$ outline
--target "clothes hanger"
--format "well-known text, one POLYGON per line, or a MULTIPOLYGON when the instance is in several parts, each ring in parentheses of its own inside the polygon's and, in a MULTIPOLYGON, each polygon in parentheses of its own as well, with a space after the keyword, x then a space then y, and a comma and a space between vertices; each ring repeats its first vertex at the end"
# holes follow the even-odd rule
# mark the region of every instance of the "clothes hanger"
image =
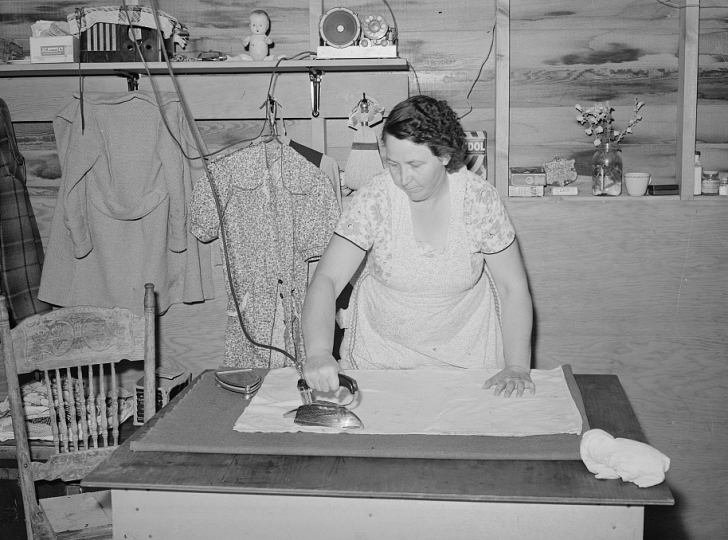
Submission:
MULTIPOLYGON (((268 135, 257 140, 254 144, 262 144, 267 156, 268 146, 274 143, 276 148, 280 149, 280 156, 278 160, 278 165, 280 169, 279 173, 282 186, 292 195, 305 195, 305 192, 301 193, 293 191, 289 187, 284 180, 283 167, 283 146, 289 146, 290 139, 285 135, 280 134, 277 127, 278 119, 278 109, 281 105, 269 94, 266 100, 259 108, 266 107, 266 118, 269 130, 268 135)), ((285 123, 284 128, 285 133, 285 123)))
POLYGON ((285 124, 283 118, 278 118, 278 111, 281 105, 269 94, 260 108, 267 107, 266 112, 266 119, 269 133, 258 142, 266 143, 275 142, 285 146, 290 143, 290 138, 287 137, 285 130, 285 124), (278 124, 279 120, 282 124, 283 128, 283 133, 279 133, 278 124))

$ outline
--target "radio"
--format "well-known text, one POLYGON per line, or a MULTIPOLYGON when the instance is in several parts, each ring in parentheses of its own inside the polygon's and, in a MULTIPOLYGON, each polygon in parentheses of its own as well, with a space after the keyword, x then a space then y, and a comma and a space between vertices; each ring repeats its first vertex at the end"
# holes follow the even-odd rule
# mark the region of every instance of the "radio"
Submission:
POLYGON ((369 15, 361 20, 357 14, 348 8, 338 7, 329 10, 322 15, 319 22, 320 44, 317 49, 317 58, 324 59, 349 58, 397 58, 397 46, 396 29, 390 26, 382 15, 369 15))

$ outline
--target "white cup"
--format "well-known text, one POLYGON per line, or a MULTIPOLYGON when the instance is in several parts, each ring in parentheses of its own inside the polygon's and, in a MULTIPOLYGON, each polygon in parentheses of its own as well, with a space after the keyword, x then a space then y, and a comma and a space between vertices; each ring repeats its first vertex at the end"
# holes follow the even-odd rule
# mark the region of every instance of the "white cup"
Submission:
POLYGON ((646 192, 652 176, 649 173, 635 172, 624 174, 624 179, 627 191, 630 196, 643 196, 646 192))

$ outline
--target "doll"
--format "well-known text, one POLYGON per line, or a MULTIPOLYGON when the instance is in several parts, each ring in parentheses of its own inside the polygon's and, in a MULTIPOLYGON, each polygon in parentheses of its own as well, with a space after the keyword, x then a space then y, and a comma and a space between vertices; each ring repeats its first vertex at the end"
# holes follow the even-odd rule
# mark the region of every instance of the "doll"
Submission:
POLYGON ((273 55, 269 55, 269 45, 273 45, 273 41, 267 34, 270 27, 270 20, 268 14, 262 10, 254 10, 250 16, 250 25, 251 35, 247 37, 243 40, 243 46, 249 50, 249 54, 241 53, 241 54, 228 57, 228 60, 252 60, 256 61, 269 60, 274 60, 277 58, 273 55))

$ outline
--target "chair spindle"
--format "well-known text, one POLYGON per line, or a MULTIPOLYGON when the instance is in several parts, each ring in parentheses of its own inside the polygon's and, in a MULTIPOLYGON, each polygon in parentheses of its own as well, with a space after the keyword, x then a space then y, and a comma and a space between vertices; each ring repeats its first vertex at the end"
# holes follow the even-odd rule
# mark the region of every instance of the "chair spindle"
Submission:
POLYGON ((83 444, 83 449, 88 450, 89 446, 88 417, 87 416, 88 412, 85 389, 83 370, 80 365, 77 369, 78 373, 79 397, 79 414, 80 418, 79 437, 83 444))
POLYGON ((55 369, 55 384, 58 403, 57 407, 58 411, 57 420, 52 418, 52 421, 59 421, 59 429, 61 444, 61 452, 69 452, 68 429, 68 425, 66 421, 66 409, 61 380, 61 374, 60 369, 55 369))
POLYGON ((100 387, 99 392, 99 398, 100 404, 99 408, 100 416, 100 426, 99 426, 104 447, 108 446, 108 425, 106 401, 106 390, 104 370, 104 364, 100 362, 99 367, 100 372, 99 375, 99 383, 100 387))
POLYGON ((111 373, 111 405, 112 427, 112 446, 117 446, 119 438, 119 421, 118 398, 118 387, 116 380, 115 363, 110 363, 111 373))
POLYGON ((51 376, 51 372, 48 370, 43 370, 46 387, 47 396, 49 404, 50 419, 50 423, 54 444, 56 451, 60 452, 60 435, 58 425, 56 420, 57 416, 57 412, 53 395, 51 376))
POLYGON ((76 388, 72 376, 72 372, 69 366, 66 370, 66 379, 68 390, 68 406, 69 428, 69 445, 74 452, 80 450, 78 432, 78 426, 76 414, 76 388))
POLYGON ((94 448, 98 448, 98 428, 96 408, 96 396, 94 382, 93 365, 88 365, 89 391, 89 395, 87 401, 88 405, 89 429, 90 435, 92 439, 94 448))

